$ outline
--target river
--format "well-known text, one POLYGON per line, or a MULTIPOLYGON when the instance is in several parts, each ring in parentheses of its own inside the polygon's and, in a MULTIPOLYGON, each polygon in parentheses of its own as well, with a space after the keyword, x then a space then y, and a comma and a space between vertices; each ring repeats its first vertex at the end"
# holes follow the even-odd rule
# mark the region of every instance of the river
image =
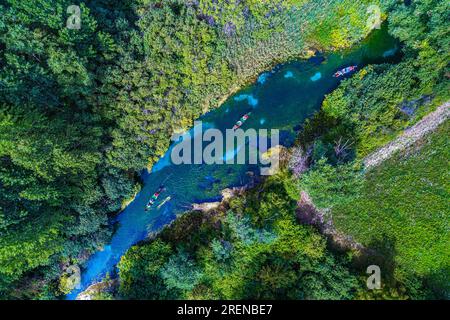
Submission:
MULTIPOLYGON (((397 61, 399 56, 398 43, 388 35, 386 25, 380 30, 376 30, 362 43, 348 50, 323 56, 319 55, 308 60, 295 61, 279 65, 273 69, 262 74, 255 83, 243 89, 228 99, 223 105, 200 118, 204 128, 216 128, 223 132, 232 127, 241 116, 251 110, 251 116, 242 128, 269 129, 280 129, 280 143, 285 146, 291 145, 301 124, 319 109, 325 95, 337 87, 341 79, 337 79, 332 76, 339 68, 355 64, 360 68, 369 64, 397 61)), ((154 166, 151 173, 144 172, 142 176, 144 186, 133 202, 115 218, 116 230, 109 245, 91 256, 82 272, 81 286, 67 295, 67 299, 73 299, 90 285, 101 280, 108 273, 114 273, 121 256, 133 245, 170 223, 192 203, 220 200, 220 191, 231 186, 243 185, 249 180, 249 172, 259 173, 258 167, 251 165, 171 165, 169 149, 165 156, 154 166), (166 189, 154 207, 148 213, 144 210, 147 202, 163 181, 166 189), (158 208, 159 204, 169 196, 171 200, 158 208)))

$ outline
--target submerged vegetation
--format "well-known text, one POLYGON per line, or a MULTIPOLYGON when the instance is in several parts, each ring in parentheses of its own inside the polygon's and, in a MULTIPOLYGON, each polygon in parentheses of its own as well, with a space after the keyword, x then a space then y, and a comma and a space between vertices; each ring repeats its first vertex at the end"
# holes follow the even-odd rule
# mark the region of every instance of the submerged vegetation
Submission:
POLYGON ((150 243, 130 249, 120 263, 120 296, 130 298, 166 299, 171 298, 227 298, 349 299, 363 296, 364 270, 354 264, 351 253, 337 253, 327 247, 325 237, 312 227, 300 224, 294 215, 300 190, 307 191, 318 207, 331 211, 338 229, 348 233, 369 248, 375 240, 365 233, 372 228, 369 219, 360 219, 359 214, 379 215, 377 231, 385 233, 396 247, 388 252, 397 266, 388 296, 429 297, 447 290, 448 263, 443 236, 448 218, 443 207, 449 189, 438 178, 448 147, 444 138, 434 137, 422 151, 428 157, 418 165, 414 157, 400 166, 390 163, 364 176, 359 163, 365 156, 391 139, 438 103, 448 98, 448 2, 440 0, 428 0, 406 4, 402 1, 324 0, 234 1, 74 0, 0 0, 0 298, 54 298, 66 293, 67 271, 74 265, 82 265, 89 255, 108 242, 113 230, 108 220, 139 190, 138 173, 145 168, 150 168, 167 149, 172 133, 188 128, 200 115, 217 106, 231 93, 274 64, 296 57, 308 57, 316 50, 336 50, 348 47, 366 37, 373 25, 368 24, 368 5, 380 5, 382 19, 388 18, 389 32, 404 43, 404 58, 398 65, 367 66, 325 98, 322 110, 306 123, 299 139, 310 170, 293 178, 287 170, 265 181, 262 192, 252 191, 231 201, 227 210, 208 215, 191 213, 184 216, 150 243), (402 187, 417 179, 430 179, 433 195, 424 218, 396 197, 413 197, 429 187, 425 182, 406 195, 393 190, 385 205, 398 207, 399 220, 383 218, 387 212, 372 212, 372 205, 378 201, 370 189, 398 176, 402 187), (82 26, 79 31, 66 28, 67 6, 80 5, 82 26), (410 112, 402 107, 403 103, 429 97, 433 102, 410 112), (437 240, 429 255, 421 254, 424 236, 437 240), (404 236, 406 227, 417 236, 417 245, 404 236), (411 267, 418 278, 415 282, 403 271, 411 267), (400 222, 408 214, 419 220, 410 224, 400 222), (426 276, 431 284, 426 291, 421 282, 426 276), (413 168, 417 170, 409 176, 398 171, 413 168), (394 232, 388 232, 389 222, 398 227, 394 232), (349 208, 349 198, 360 205, 349 208))

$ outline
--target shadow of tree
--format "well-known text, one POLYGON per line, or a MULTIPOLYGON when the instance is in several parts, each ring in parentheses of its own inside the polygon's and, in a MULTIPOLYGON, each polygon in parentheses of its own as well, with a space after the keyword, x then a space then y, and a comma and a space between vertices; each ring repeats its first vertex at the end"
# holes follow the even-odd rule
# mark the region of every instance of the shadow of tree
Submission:
POLYGON ((395 292, 394 299, 402 297, 416 300, 417 299, 450 299, 450 266, 435 271, 425 276, 419 275, 405 266, 399 266, 396 261, 397 252, 395 238, 385 234, 383 234, 374 238, 359 255, 353 261, 354 267, 362 273, 366 272, 368 266, 372 265, 376 265, 380 267, 383 288, 387 291, 395 292))

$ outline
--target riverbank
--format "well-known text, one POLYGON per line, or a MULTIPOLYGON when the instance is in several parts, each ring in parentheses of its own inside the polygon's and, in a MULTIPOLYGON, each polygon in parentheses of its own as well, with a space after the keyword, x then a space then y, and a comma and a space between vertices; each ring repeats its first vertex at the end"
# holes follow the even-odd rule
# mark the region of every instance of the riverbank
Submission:
MULTIPOLYGON (((405 299, 417 294, 410 288, 405 289, 404 279, 399 270, 392 266, 393 260, 400 261, 389 246, 385 247, 372 242, 358 243, 352 232, 342 232, 342 207, 333 208, 333 216, 315 206, 308 194, 300 192, 290 174, 283 170, 277 174, 246 190, 240 189, 235 192, 227 191, 230 196, 213 206, 199 205, 196 212, 187 212, 151 238, 130 249, 119 264, 120 286, 115 292, 115 298, 158 298, 209 299, 280 298, 295 299, 300 297, 293 294, 290 282, 284 282, 276 291, 269 286, 266 279, 276 279, 279 284, 280 278, 287 273, 298 282, 306 300, 319 296, 323 299, 332 298, 373 299, 382 294, 383 298, 405 299), (285 266, 274 268, 273 261, 288 261, 293 254, 310 254, 319 259, 328 240, 326 257, 334 262, 330 266, 320 257, 321 268, 337 270, 325 279, 319 276, 318 268, 307 269, 313 278, 298 278, 298 269, 285 266), (357 279, 363 280, 367 265, 380 265, 383 273, 383 288, 378 294, 365 290, 365 281, 359 283, 357 279), (340 295, 333 294, 322 287, 332 285, 335 281, 341 281, 340 295), (343 264, 336 262, 346 255, 351 258, 351 263, 343 264), (308 291, 309 281, 314 281, 316 289, 308 291), (141 286, 142 279, 148 282, 144 290, 141 286), (338 226, 329 219, 338 219, 338 226), (302 243, 301 249, 297 249, 298 241, 302 243), (251 281, 252 285, 247 285, 247 281, 251 281)), ((430 142, 413 156, 423 161, 422 153, 434 156, 445 150, 446 131, 440 133, 442 148, 430 142)), ((378 228, 381 224, 372 217, 369 221, 359 221, 369 233, 374 226, 378 228)), ((361 219, 361 199, 352 199, 349 206, 357 206, 357 219, 361 219)), ((439 252, 439 243, 429 254, 440 258, 441 263, 444 256, 439 252)), ((424 178, 421 174, 426 172, 416 168, 414 182, 424 178)), ((400 207, 412 199, 394 198, 400 207)), ((397 237, 401 245, 399 254, 404 256, 403 239, 397 237)), ((398 184, 405 180, 400 174, 394 177, 398 184)), ((377 178, 391 186, 394 185, 382 176, 377 178)), ((416 227, 409 225, 409 232, 418 232, 416 227)), ((401 166, 405 160, 392 164, 396 168, 401 166)), ((374 189, 369 187, 367 197, 373 194, 374 189)), ((414 239, 426 240, 416 234, 414 239)), ((415 219, 416 224, 425 222, 415 219)), ((396 225, 392 220, 389 228, 396 225)), ((445 160, 447 156, 435 158, 445 160)), ((375 205, 379 206, 381 202, 377 200, 375 205)), ((347 221, 345 226, 349 227, 351 223, 347 221)), ((423 163, 427 168, 431 163, 423 163)), ((371 174, 378 176, 379 172, 371 174)))
MULTIPOLYGON (((415 101, 425 93, 429 94, 430 77, 420 77, 430 73, 425 64, 418 64, 410 53, 399 65, 370 66, 362 70, 354 77, 341 83, 340 87, 327 96, 323 105, 323 112, 305 126, 305 132, 311 136, 306 147, 307 160, 311 165, 310 169, 297 180, 285 175, 272 177, 265 181, 265 188, 260 188, 247 197, 234 199, 230 202, 228 212, 212 209, 213 214, 192 213, 175 220, 169 231, 163 232, 149 243, 134 247, 127 252, 120 264, 121 277, 125 280, 120 294, 129 297, 143 295, 147 297, 202 297, 206 298, 268 296, 284 297, 287 291, 294 296, 288 283, 279 290, 269 292, 271 287, 264 285, 264 281, 278 275, 295 277, 297 271, 289 268, 294 262, 273 265, 265 259, 269 256, 271 261, 280 261, 295 252, 297 257, 302 255, 319 257, 324 251, 316 249, 321 245, 305 246, 296 251, 295 239, 301 239, 309 229, 304 226, 292 226, 291 213, 296 209, 299 194, 296 185, 307 190, 316 205, 334 210, 345 205, 359 205, 354 199, 362 194, 362 189, 366 183, 354 155, 360 156, 376 149, 406 126, 409 120, 402 113, 401 107, 405 101, 415 101), (156 254, 161 259, 149 273, 144 272, 143 276, 155 285, 141 290, 135 272, 148 265, 147 253, 150 257, 156 254), (247 279, 251 279, 253 293, 247 290, 247 279), (410 80, 414 79, 426 79, 421 84, 410 80), (270 249, 274 256, 268 255, 263 249, 270 249), (423 71, 411 66, 423 65, 423 71), (188 281, 178 274, 188 275, 188 281), (259 278, 259 274, 265 274, 264 280, 259 278), (295 243, 283 242, 286 238, 295 243), (272 247, 274 241, 278 246, 272 247), (392 83, 400 84, 394 87, 392 83)), ((421 282, 417 287, 392 271, 392 264, 386 263, 381 268, 400 283, 387 283, 388 291, 381 293, 386 296, 404 296, 400 287, 405 286, 412 297, 416 298, 423 294, 427 295, 421 282)), ((329 296, 329 292, 305 290, 311 279, 294 279, 301 287, 296 289, 306 297, 314 297, 320 292, 322 297, 329 296)), ((209 175, 206 183, 201 181, 201 175, 196 172, 203 193, 213 189, 218 177, 209 175)), ((314 283, 321 283, 326 287, 333 287, 333 281, 329 278, 322 283, 319 274, 326 262, 322 261, 321 267, 309 271, 320 278, 314 283)), ((354 293, 351 285, 345 288, 346 295, 353 297, 374 297, 370 292, 354 293)), ((385 261, 402 261, 405 252, 397 256, 392 250, 383 257, 385 261)), ((283 107, 285 93, 272 87, 277 102, 283 107)), ((373 221, 364 221, 359 227, 370 232, 373 221)), ((440 70, 435 70, 434 78, 436 87, 440 86, 440 70)), ((344 266, 333 262, 333 270, 345 270, 344 266)), ((366 246, 378 248, 377 243, 359 241, 366 246)), ((230 120, 218 121, 213 122, 226 127, 230 120)), ((365 273, 365 266, 361 264, 358 269, 361 275, 365 273)), ((292 116, 284 105, 282 115, 292 116)), ((419 281, 426 281, 426 275, 422 274, 419 281)), ((386 50, 383 56, 391 55, 391 50, 386 50)), ((326 259, 340 259, 333 254, 326 259)), ((294 74, 290 70, 283 70, 279 72, 294 74)), ((396 206, 392 204, 388 211, 395 210, 396 206)), ((411 253, 417 258, 422 257, 416 252, 411 253)), ((400 242, 405 239, 393 234, 400 242)), ((352 226, 352 221, 347 221, 347 227, 352 226)), ((276 101, 265 98, 258 101, 276 101)), ((340 215, 332 215, 340 221, 340 215)), ((303 244, 311 242, 304 238, 303 244)), ((380 239, 382 244, 391 245, 380 239)))
MULTIPOLYGON (((260 129, 280 129, 282 144, 291 145, 295 139, 296 128, 315 112, 320 107, 323 96, 331 91, 339 84, 339 79, 332 77, 335 70, 351 63, 361 65, 392 61, 392 56, 384 58, 384 53, 398 47, 396 41, 388 35, 387 28, 377 31, 362 43, 349 50, 303 61, 299 61, 283 64, 275 68, 260 81, 243 89, 242 94, 226 101, 220 108, 212 110, 200 118, 205 128, 214 128, 224 132, 235 122, 238 114, 244 114, 250 108, 254 109, 252 116, 246 123, 249 128, 260 129), (251 97, 252 106, 248 100, 241 97, 251 97), (322 75, 318 79, 317 74, 322 75)), ((133 245, 149 236, 153 237, 166 225, 170 224, 179 216, 179 212, 196 203, 210 202, 212 198, 216 203, 221 190, 230 186, 243 185, 250 178, 249 172, 255 173, 258 169, 248 165, 240 166, 236 165, 226 166, 170 165, 170 150, 151 173, 143 173, 144 186, 136 198, 117 218, 117 230, 114 234, 110 245, 105 250, 94 254, 88 263, 84 273, 82 288, 99 281, 111 270, 115 270, 120 257, 133 245), (172 197, 160 209, 157 203, 155 209, 148 212, 144 211, 145 205, 151 195, 159 188, 164 180, 165 190, 162 198, 172 197)), ((78 292, 76 290, 70 297, 75 297, 78 292)))
POLYGON ((189 212, 184 214, 152 238, 133 247, 124 255, 119 264, 120 286, 115 298, 166 299, 261 299, 279 298, 294 299, 302 296, 306 299, 324 297, 337 299, 354 296, 358 281, 354 274, 350 274, 348 266, 326 248, 326 241, 312 227, 299 225, 292 214, 296 206, 296 201, 289 196, 290 190, 293 186, 286 172, 281 172, 275 176, 268 177, 264 182, 245 192, 222 202, 221 206, 202 212, 189 212), (337 270, 325 280, 316 265, 328 270, 337 270), (325 286, 319 289, 312 284, 317 282, 333 286, 330 290, 325 286), (272 261, 278 261, 277 267, 273 267, 272 261), (335 290, 340 280, 339 290, 335 290), (285 273, 289 274, 289 278, 285 278, 285 273), (275 288, 269 283, 276 283, 275 288), (306 272, 309 276, 304 278, 306 272))
POLYGON ((389 143, 368 156, 363 161, 366 169, 369 170, 380 165, 380 164, 393 156, 397 153, 402 151, 416 144, 417 142, 436 130, 440 126, 450 118, 450 102, 446 102, 440 106, 434 111, 427 115, 416 124, 402 132, 399 137, 389 143))
MULTIPOLYGON (((445 13, 448 5, 443 0, 419 1, 375 1, 381 12, 369 12, 367 0, 249 1, 131 1, 113 3, 109 1, 88 1, 80 6, 83 13, 82 29, 76 31, 59 22, 68 19, 64 3, 55 4, 50 0, 39 0, 44 9, 37 16, 31 5, 11 0, 0 9, 0 56, 4 58, 0 74, 0 105, 4 106, 0 124, 0 205, 0 297, 6 299, 54 299, 65 294, 74 282, 69 279, 78 264, 82 268, 81 291, 114 271, 119 259, 132 246, 174 220, 181 209, 191 204, 217 200, 221 190, 229 186, 246 184, 250 167, 180 166, 160 162, 160 171, 148 175, 143 169, 167 152, 170 135, 178 128, 190 128, 194 119, 205 120, 205 127, 226 130, 252 108, 252 117, 245 123, 246 128, 279 129, 283 145, 292 145, 305 120, 317 111, 325 95, 333 91, 341 80, 331 77, 335 71, 350 65, 375 65, 340 83, 340 88, 325 98, 325 116, 320 123, 325 130, 312 137, 310 160, 314 172, 309 175, 311 185, 324 187, 325 192, 308 193, 315 203, 334 204, 326 195, 337 195, 338 203, 346 198, 339 192, 358 193, 357 169, 351 166, 354 155, 361 159, 385 144, 408 124, 408 117, 421 97, 436 96, 437 86, 444 92, 449 55, 445 13), (382 36, 361 47, 305 61, 290 62, 273 69, 254 85, 247 85, 248 79, 293 55, 297 57, 313 48, 321 53, 346 48, 362 40, 385 12, 389 14, 389 32, 404 44, 405 59, 398 65, 388 64, 399 46, 387 38, 386 25, 374 33, 382 36), (169 175, 165 193, 153 211, 144 212, 145 204, 169 175), (132 202, 118 215, 122 202, 134 194, 136 173, 142 170, 145 183, 132 202), (237 87, 242 88, 241 94, 224 102, 222 108, 214 108, 237 87), (410 17, 407 24, 402 17, 410 17)), ((285 277, 268 283, 287 283, 296 276, 295 283, 302 283, 296 272, 281 272, 293 264, 308 265, 309 261, 283 260, 286 251, 271 257, 272 261, 286 261, 287 266, 263 262, 256 275, 271 274, 272 267, 285 277)), ((255 247, 269 249, 273 229, 262 230, 265 217, 248 212, 248 217, 255 217, 250 229, 255 247)), ((174 266, 189 266, 184 255, 174 255, 164 268, 163 282, 172 288, 174 266)), ((212 281, 214 290, 229 295, 237 288, 212 281)), ((241 250, 248 256, 247 265, 265 258, 254 251, 241 250)), ((303 257, 316 253, 300 244, 294 244, 303 257)), ((304 288, 297 288, 303 296, 321 297, 304 288)), ((229 252, 228 244, 221 249, 214 240, 210 242, 218 252, 229 252)), ((241 239, 234 244, 245 247, 248 243, 241 239)), ((289 236, 278 229, 276 236, 289 236)), ((290 228, 301 235, 304 229, 290 228)), ((316 263, 318 278, 321 263, 316 263)), ((243 230, 238 222, 237 235, 243 230)), ((286 218, 279 223, 286 227, 286 218)), ((287 247, 292 243, 279 241, 287 247)), ((243 279, 242 286, 250 285, 243 279)))
MULTIPOLYGON (((373 30, 376 34, 375 26, 367 26, 367 4, 363 1, 337 1, 319 0, 319 1, 303 1, 298 8, 294 5, 285 3, 282 11, 272 8, 272 12, 267 14, 266 21, 259 21, 255 26, 255 21, 232 34, 222 34, 223 30, 218 30, 218 45, 222 46, 223 52, 215 52, 225 64, 221 68, 220 73, 214 74, 212 84, 208 86, 202 85, 202 98, 193 105, 185 107, 186 112, 179 117, 175 117, 167 135, 160 138, 158 145, 166 146, 148 159, 146 167, 149 172, 164 153, 170 143, 169 139, 173 133, 183 133, 193 126, 193 122, 203 115, 221 106, 238 91, 242 91, 257 80, 259 76, 265 72, 270 72, 274 67, 302 59, 308 59, 319 53, 330 53, 343 52, 364 41, 370 36, 373 30), (352 7, 354 11, 348 12, 349 19, 341 19, 341 11, 348 6, 352 7), (278 26, 268 28, 267 22, 274 18, 278 26), (321 35, 320 40, 314 37, 314 31, 321 35), (327 27, 323 28, 325 19, 327 27), (214 89, 205 90, 209 87, 214 89)), ((386 16, 382 14, 379 22, 382 23, 386 16)), ((192 91, 192 88, 186 88, 185 91, 192 91)), ((242 4, 236 4, 239 9, 242 4)), ((188 74, 183 76, 192 77, 188 74)))

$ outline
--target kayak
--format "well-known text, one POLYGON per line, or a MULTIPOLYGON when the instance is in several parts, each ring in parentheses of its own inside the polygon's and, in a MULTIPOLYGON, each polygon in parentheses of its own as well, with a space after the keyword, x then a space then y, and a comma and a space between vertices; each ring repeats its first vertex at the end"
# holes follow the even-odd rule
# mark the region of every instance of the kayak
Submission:
POLYGON ((168 202, 171 200, 171 196, 169 196, 161 202, 162 203, 158 205, 157 208, 158 210, 168 202))
POLYGON ((146 211, 150 210, 151 208, 157 200, 161 194, 165 189, 164 186, 161 186, 152 196, 148 203, 147 204, 145 210, 146 211))
POLYGON ((239 129, 247 120, 251 114, 251 112, 248 112, 248 113, 241 117, 239 121, 237 121, 235 125, 234 125, 232 129, 235 130, 239 129))
POLYGON ((336 72, 333 76, 333 77, 338 78, 347 74, 355 70, 356 70, 357 66, 356 65, 354 66, 350 66, 336 72))

